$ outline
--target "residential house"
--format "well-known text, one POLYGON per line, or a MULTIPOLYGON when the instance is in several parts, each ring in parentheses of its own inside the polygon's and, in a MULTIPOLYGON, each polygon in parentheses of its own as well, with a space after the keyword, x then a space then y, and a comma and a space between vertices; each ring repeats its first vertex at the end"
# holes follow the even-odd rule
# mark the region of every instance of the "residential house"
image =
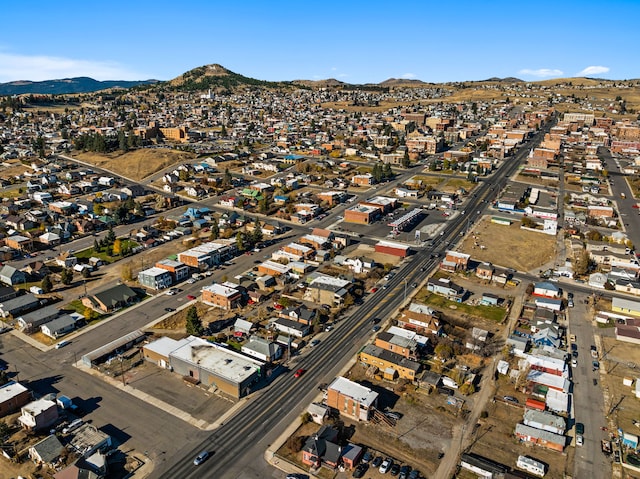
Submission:
POLYGON ((624 298, 612 297, 612 304, 611 308, 613 312, 627 315, 636 316, 640 316, 640 302, 624 298))
POLYGON ((54 339, 57 339, 74 330, 76 326, 76 319, 70 315, 66 314, 58 318, 50 321, 41 325, 40 328, 43 334, 54 339))
POLYGON ((566 445, 566 438, 565 436, 546 431, 522 424, 517 424, 515 430, 515 435, 520 441, 541 446, 561 453, 566 445))
POLYGON ((257 336, 251 336, 248 342, 242 345, 241 352, 247 355, 255 358, 261 361, 268 362, 272 362, 278 359, 282 356, 282 348, 276 343, 264 338, 257 336))
POLYGON ((410 339, 403 336, 395 335, 385 331, 384 331, 377 334, 374 344, 382 349, 393 352, 409 359, 418 360, 418 347, 417 343, 414 339, 410 339))
POLYGON ((408 308, 402 312, 398 320, 398 326, 407 329, 415 331, 421 334, 439 334, 442 327, 439 313, 424 305, 416 303, 411 303, 408 308))
POLYGON ((277 318, 271 321, 271 325, 277 330, 281 332, 285 333, 290 336, 301 338, 306 336, 310 334, 311 330, 311 326, 300 322, 288 319, 282 318, 277 318))
POLYGON ((549 298, 556 298, 560 297, 561 293, 559 286, 551 282, 538 282, 534 284, 534 290, 533 295, 535 296, 549 298))
POLYGON ((58 409, 56 403, 47 399, 39 399, 26 405, 21 408, 21 416, 18 417, 18 421, 22 424, 23 427, 29 430, 34 431, 45 429, 49 427, 57 421, 58 417, 58 409))
POLYGON ((494 266, 488 262, 484 262, 479 264, 476 268, 476 272, 475 273, 477 277, 483 280, 491 281, 495 270, 494 266))
POLYGON ((538 429, 551 432, 555 434, 564 435, 566 430, 566 424, 565 419, 550 412, 542 411, 534 409, 525 409, 523 420, 523 423, 528 426, 534 427, 538 429))
POLYGON ((326 405, 340 411, 340 414, 359 421, 369 421, 373 413, 373 410, 377 407, 378 393, 364 386, 343 377, 338 377, 327 387, 327 394, 326 405))
POLYGON ((369 367, 373 367, 381 371, 385 379, 394 380, 399 378, 414 381, 421 368, 421 364, 415 361, 410 360, 399 354, 385 350, 372 344, 368 344, 359 352, 359 361, 369 367))
POLYGON ((342 305, 351 288, 352 284, 350 281, 323 275, 313 279, 307 287, 304 294, 304 299, 319 304, 327 304, 331 306, 335 306, 342 305))
POLYGON ((620 320, 616 321, 615 330, 615 336, 617 340, 636 344, 640 344, 640 319, 634 318, 627 318, 629 319, 620 320))
POLYGON ((468 267, 470 255, 449 250, 447 251, 444 259, 440 264, 440 269, 447 271, 454 272, 460 270, 465 271, 468 267))
POLYGON ((339 464, 341 453, 341 448, 337 442, 338 438, 338 431, 328 425, 323 425, 316 433, 309 436, 306 441, 302 449, 302 463, 313 468, 318 468, 323 465, 331 469, 337 468, 339 464))
POLYGON ((436 280, 430 278, 427 283, 427 290, 436 294, 443 296, 452 301, 458 302, 462 302, 465 293, 464 288, 453 283, 450 279, 444 278, 440 278, 436 280))
POLYGON ((24 284, 26 281, 26 276, 24 272, 19 270, 12 266, 8 265, 4 265, 0 270, 0 282, 11 286, 20 284, 24 284))
POLYGON ((102 313, 108 313, 113 312, 130 305, 138 301, 138 296, 133 290, 124 284, 118 284, 82 298, 82 304, 87 307, 102 313))
POLYGON ((280 317, 300 322, 307 325, 311 325, 317 316, 317 310, 309 309, 303 305, 302 306, 292 307, 283 310, 278 314, 280 317))
POLYGON ((20 383, 15 381, 10 381, 5 384, 0 386, 0 418, 18 411, 32 400, 32 395, 31 391, 20 383))
POLYGON ((40 300, 33 294, 29 293, 27 294, 8 299, 0 303, 0 315, 5 318, 9 316, 16 317, 25 312, 38 308, 40 305, 40 300))
POLYGON ((53 465, 65 450, 65 448, 55 434, 51 434, 35 444, 28 449, 28 454, 30 459, 37 464, 53 465))
POLYGON ((60 315, 60 311, 56 305, 48 305, 17 317, 17 322, 19 326, 25 332, 29 333, 38 330, 40 326, 56 318, 60 315))

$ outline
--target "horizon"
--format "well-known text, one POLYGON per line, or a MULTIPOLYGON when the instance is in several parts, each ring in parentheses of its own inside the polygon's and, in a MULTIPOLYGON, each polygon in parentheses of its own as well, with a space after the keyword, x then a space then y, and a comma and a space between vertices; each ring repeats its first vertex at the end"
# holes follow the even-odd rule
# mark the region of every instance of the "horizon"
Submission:
POLYGON ((162 0, 151 5, 114 0, 106 11, 90 12, 77 0, 68 0, 66 8, 36 0, 36 5, 16 2, 4 7, 6 18, 28 18, 31 26, 27 36, 19 22, 8 22, 0 36, 0 83, 88 77, 100 81, 168 81, 196 67, 215 63, 244 76, 267 81, 324 80, 333 79, 352 84, 377 84, 389 79, 419 80, 428 83, 445 83, 513 77, 527 82, 580 77, 618 81, 640 78, 636 63, 629 60, 625 45, 640 44, 640 34, 633 21, 640 15, 640 2, 613 0, 606 5, 594 0, 513 5, 505 0, 492 1, 491 8, 466 0, 458 1, 454 9, 445 5, 409 1, 391 17, 386 3, 370 0, 366 8, 335 1, 299 5, 288 0, 265 3, 249 0, 241 4, 213 6, 202 0, 192 2, 188 11, 175 9, 172 3, 162 0))

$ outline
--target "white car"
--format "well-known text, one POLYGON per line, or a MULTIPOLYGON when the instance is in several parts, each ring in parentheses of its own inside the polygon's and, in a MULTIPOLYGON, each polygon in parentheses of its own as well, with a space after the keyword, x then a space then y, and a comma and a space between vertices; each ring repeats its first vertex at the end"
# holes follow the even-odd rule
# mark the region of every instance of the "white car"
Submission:
POLYGON ((579 435, 576 436, 576 445, 579 446, 583 446, 584 442, 583 436, 579 434, 579 435))
POLYGON ((379 468, 379 472, 382 474, 386 474, 389 471, 393 464, 393 462, 390 458, 386 458, 382 463, 379 468))
POLYGON ((173 290, 170 290, 166 292, 166 296, 167 295, 171 296, 177 294, 177 291, 173 290))

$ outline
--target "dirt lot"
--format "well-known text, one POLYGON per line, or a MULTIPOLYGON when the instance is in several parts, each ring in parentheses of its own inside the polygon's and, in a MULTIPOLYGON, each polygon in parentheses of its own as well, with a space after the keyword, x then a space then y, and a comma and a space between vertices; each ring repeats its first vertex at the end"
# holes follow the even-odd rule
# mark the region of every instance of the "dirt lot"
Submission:
MULTIPOLYGON (((524 409, 500 402, 489 403, 487 410, 488 417, 479 421, 474 434, 474 439, 470 452, 485 456, 503 464, 514 467, 519 455, 528 455, 544 462, 549 465, 549 469, 545 477, 551 479, 559 479, 565 477, 564 472, 570 473, 568 456, 572 456, 575 449, 568 447, 565 454, 539 447, 530 447, 519 443, 514 434, 515 425, 522 420, 524 409)), ((514 395, 512 388, 507 387, 499 392, 514 395)))
POLYGON ((623 378, 631 378, 636 380, 640 375, 640 350, 637 345, 618 341, 611 337, 601 337, 601 344, 599 348, 604 357, 601 361, 600 382, 605 392, 605 410, 610 411, 616 404, 615 413, 610 417, 622 430, 636 434, 640 434, 640 430, 632 422, 640 419, 640 400, 634 397, 633 391, 635 384, 631 387, 623 385, 623 378))
POLYGON ((131 179, 140 181, 148 176, 174 164, 193 159, 195 154, 169 149, 144 149, 121 153, 116 152, 105 155, 87 152, 73 155, 80 160, 113 171, 118 174, 131 179))
POLYGON ((361 243, 354 249, 345 254, 350 258, 364 256, 368 258, 373 259, 376 263, 384 265, 385 264, 393 264, 391 265, 396 266, 401 262, 402 258, 392 255, 381 253, 377 253, 372 246, 361 243))
POLYGON ((480 221, 471 234, 466 236, 458 251, 472 255, 473 260, 490 262, 495 265, 514 268, 521 271, 532 271, 555 258, 556 250, 556 240, 555 236, 523 230, 520 229, 520 221, 516 220, 509 226, 491 223, 490 217, 486 216, 480 221))
MULTIPOLYGON (((378 408, 383 409, 388 408, 403 415, 394 428, 380 424, 356 422, 344 417, 340 417, 349 433, 351 442, 364 446, 375 455, 393 458, 395 462, 401 462, 421 471, 423 477, 430 477, 435 471, 438 465, 438 453, 445 451, 451 445, 454 429, 463 426, 463 417, 456 415, 458 409, 446 404, 446 396, 435 393, 429 395, 426 391, 409 389, 403 392, 394 392, 392 383, 374 380, 366 377, 364 368, 357 364, 350 371, 349 377, 375 390, 380 394, 378 408)), ((309 435, 316 431, 319 426, 315 424, 308 424, 301 427, 293 436, 309 435)), ((294 455, 287 451, 286 445, 278 452, 291 460, 299 463, 299 455, 294 455)), ((370 478, 384 477, 371 468, 365 477, 370 478)), ((341 474, 336 477, 350 477, 350 475, 341 474)))

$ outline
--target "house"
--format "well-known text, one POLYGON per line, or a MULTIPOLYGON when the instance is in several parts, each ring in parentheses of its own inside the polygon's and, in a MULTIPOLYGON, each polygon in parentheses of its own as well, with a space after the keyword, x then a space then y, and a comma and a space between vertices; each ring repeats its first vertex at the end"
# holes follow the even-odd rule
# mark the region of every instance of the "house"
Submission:
POLYGON ((515 435, 520 441, 541 446, 555 451, 562 452, 566 444, 566 438, 565 436, 542 430, 523 424, 517 424, 515 430, 515 435))
POLYGON ((276 318, 278 319, 272 320, 271 325, 277 330, 287 334, 287 335, 295 337, 300 338, 304 337, 310 334, 311 330, 311 326, 295 321, 283 318, 276 318))
POLYGON ((472 472, 475 476, 485 478, 491 478, 506 477, 505 474, 509 472, 510 468, 507 466, 480 455, 473 453, 462 453, 460 460, 460 467, 472 472))
POLYGON ((410 360, 400 355, 371 344, 367 344, 360 352, 358 356, 360 362, 369 367, 373 367, 382 372, 385 379, 394 380, 398 378, 413 381, 421 368, 421 364, 415 361, 410 360))
POLYGON ((5 301, 15 298, 18 296, 18 291, 12 287, 10 286, 6 286, 0 285, 0 304, 5 301))
POLYGON ((14 381, 10 381, 0 387, 0 418, 17 411, 32 400, 32 394, 30 390, 18 382, 14 381))
POLYGON ((374 344, 382 349, 396 353, 406 358, 417 360, 418 358, 418 346, 415 340, 403 336, 395 335, 389 332, 384 331, 377 334, 374 344))
POLYGON ((378 399, 378 393, 366 387, 342 377, 338 377, 327 387, 327 395, 326 404, 331 407, 337 410, 343 415, 359 421, 367 421, 371 418, 374 408, 376 408, 378 399))
POLYGON ((51 434, 27 449, 29 457, 35 464, 41 464, 52 465, 60 456, 65 449, 60 441, 55 434, 51 434))
POLYGON ((549 389, 553 389, 564 392, 568 392, 570 387, 571 382, 567 379, 561 376, 556 375, 536 370, 530 370, 527 376, 527 380, 535 394, 535 391, 539 391, 543 392, 549 389))
POLYGON ((26 405, 21 408, 21 416, 18 417, 18 421, 22 424, 24 428, 33 431, 44 429, 49 427, 58 420, 58 409, 56 403, 47 399, 39 399, 26 405))
POLYGON ((254 325, 251 321, 243 320, 245 319, 237 318, 233 326, 234 330, 234 335, 239 336, 245 335, 249 335, 254 325))
POLYGON ((216 283, 202 288, 202 302, 211 305, 227 310, 233 309, 240 306, 242 299, 242 294, 238 289, 221 284, 216 283))
POLYGON ((54 339, 56 339, 74 330, 76 326, 76 319, 70 315, 66 314, 41 325, 40 328, 43 334, 54 339))
POLYGON ((403 311, 402 312, 398 321, 398 326, 415 331, 422 334, 439 334, 442 327, 438 313, 427 306, 416 303, 411 303, 408 309, 403 311))
POLYGON ((538 297, 534 300, 536 307, 549 309, 553 311, 560 311, 562 308, 562 299, 558 298, 538 297))
POLYGON ((480 350, 486 343, 488 336, 489 332, 483 329, 477 327, 473 327, 469 336, 465 344, 465 347, 473 351, 480 350))
POLYGON ((102 313, 108 313, 113 312, 130 305, 138 301, 138 295, 130 288, 122 283, 117 285, 104 289, 94 294, 82 298, 82 304, 87 307, 102 313))
POLYGON ((323 404, 313 402, 307 408, 307 412, 310 414, 313 421, 318 424, 323 424, 325 420, 329 415, 330 410, 329 407, 323 404))
POLYGON ((453 283, 450 279, 444 278, 440 278, 436 280, 430 278, 427 283, 427 290, 433 293, 443 296, 452 301, 461 303, 465 293, 464 288, 453 283))
POLYGON ((39 329, 40 326, 56 318, 60 315, 60 310, 54 305, 49 305, 17 317, 17 322, 19 326, 25 332, 29 333, 39 329))
POLYGON ((622 314, 626 314, 634 316, 640 316, 640 302, 624 298, 612 297, 612 304, 611 308, 613 312, 622 314))
POLYGON ((491 281, 495 270, 494 266, 488 262, 484 262, 479 264, 476 268, 475 276, 483 280, 491 281))
POLYGON ((444 259, 440 264, 440 269, 447 271, 454 272, 459 270, 466 271, 470 259, 470 255, 449 250, 447 251, 444 259))
POLYGON ((316 318, 317 314, 317 310, 308 309, 305 305, 285 309, 279 313, 280 317, 300 322, 307 325, 311 325, 316 318))
POLYGON ((617 340, 636 344, 640 344, 640 319, 632 318, 625 319, 616 321, 615 330, 615 336, 617 340))
POLYGON ((351 289, 352 283, 349 281, 325 275, 321 275, 312 280, 307 287, 304 294, 304 299, 319 304, 326 304, 334 306, 343 304, 346 297, 351 289))
POLYGON ((306 441, 302 449, 302 462, 306 465, 315 468, 321 467, 323 465, 331 469, 336 469, 340 461, 341 449, 337 442, 338 438, 338 431, 330 426, 324 424, 316 433, 309 436, 306 441))
POLYGON ((29 293, 24 295, 5 300, 0 305, 0 315, 5 318, 9 316, 16 317, 24 312, 32 310, 40 306, 40 300, 33 294, 29 293))
POLYGON ((278 359, 282 356, 282 348, 277 344, 267 339, 257 336, 251 336, 248 342, 242 345, 241 352, 247 355, 265 362, 272 362, 278 359))
POLYGON ((561 290, 558 285, 551 282, 538 282, 534 284, 534 290, 533 295, 536 296, 550 298, 557 298, 561 296, 561 290))
POLYGON ((525 409, 523 420, 523 423, 528 426, 547 431, 560 435, 564 435, 566 430, 566 421, 561 417, 549 412, 532 409, 525 409))
POLYGON ((26 276, 24 272, 17 269, 12 266, 8 265, 4 265, 0 270, 0 282, 11 286, 26 283, 26 276))

